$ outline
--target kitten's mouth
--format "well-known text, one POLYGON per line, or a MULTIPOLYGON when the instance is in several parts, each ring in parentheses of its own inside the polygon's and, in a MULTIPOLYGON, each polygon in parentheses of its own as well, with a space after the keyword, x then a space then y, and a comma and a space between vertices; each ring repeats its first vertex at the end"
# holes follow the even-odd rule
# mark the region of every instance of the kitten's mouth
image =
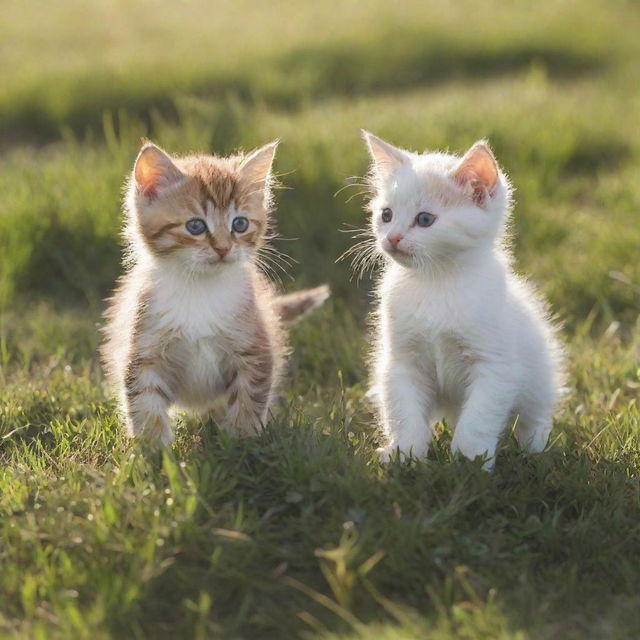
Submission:
POLYGON ((410 258, 414 255, 404 250, 400 249, 396 247, 388 246, 385 250, 391 257, 410 258))
POLYGON ((400 249, 389 247, 386 251, 387 255, 393 260, 398 263, 406 267, 410 267, 414 265, 415 254, 400 249))
POLYGON ((222 256, 210 256, 205 259, 206 264, 210 266, 221 265, 228 265, 233 263, 237 260, 236 256, 232 256, 228 255, 222 256))
POLYGON ((230 261, 225 259, 224 257, 211 256, 206 258, 205 263, 212 266, 230 262, 230 261))

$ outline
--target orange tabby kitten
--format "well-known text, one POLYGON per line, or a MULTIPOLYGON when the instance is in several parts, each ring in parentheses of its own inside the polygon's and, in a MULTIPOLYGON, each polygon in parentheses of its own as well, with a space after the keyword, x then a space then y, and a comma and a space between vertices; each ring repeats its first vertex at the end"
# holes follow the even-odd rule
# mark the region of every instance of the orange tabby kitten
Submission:
POLYGON ((128 241, 126 272, 109 304, 102 354, 109 377, 118 389, 120 404, 128 435, 170 444, 174 437, 167 411, 174 407, 208 414, 215 400, 226 395, 227 408, 223 426, 242 434, 252 434, 264 427, 283 372, 288 351, 286 325, 322 303, 329 294, 326 286, 276 297, 273 287, 257 266, 258 251, 265 243, 271 209, 271 168, 277 145, 276 141, 251 153, 225 158, 201 155, 173 158, 149 141, 141 148, 128 186, 125 210, 125 235, 128 241))

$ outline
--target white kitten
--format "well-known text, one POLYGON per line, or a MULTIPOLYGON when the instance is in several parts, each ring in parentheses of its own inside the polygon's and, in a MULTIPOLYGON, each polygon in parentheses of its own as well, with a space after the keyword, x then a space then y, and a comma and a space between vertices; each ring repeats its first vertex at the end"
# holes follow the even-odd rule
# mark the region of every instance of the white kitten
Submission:
POLYGON ((511 188, 484 140, 473 145, 463 158, 443 153, 414 154, 394 147, 373 135, 363 131, 372 159, 370 178, 375 194, 370 204, 373 231, 385 264, 379 284, 371 391, 388 444, 379 451, 384 461, 398 449, 401 456, 425 456, 432 436, 430 425, 444 416, 455 429, 451 449, 470 458, 486 456, 486 468, 492 467, 498 441, 513 417, 516 421, 515 436, 526 453, 543 451, 552 425, 552 414, 562 386, 561 364, 562 351, 544 306, 530 286, 514 274, 504 240, 511 199, 511 188))

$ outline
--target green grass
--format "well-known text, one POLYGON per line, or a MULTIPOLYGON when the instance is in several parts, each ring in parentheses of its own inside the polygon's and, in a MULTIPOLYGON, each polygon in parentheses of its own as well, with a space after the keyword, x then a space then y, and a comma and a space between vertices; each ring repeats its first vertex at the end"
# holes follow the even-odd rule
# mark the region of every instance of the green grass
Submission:
POLYGON ((637 126, 640 11, 630 3, 575 2, 503 3, 356 2, 288 3, 136 3, 111 0, 83 5, 4 3, 0 9, 0 194, 0 636, 10 638, 125 638, 520 639, 636 638, 640 627, 640 221, 640 131, 637 126), (478 138, 488 136, 517 189, 513 231, 517 265, 538 284, 563 322, 569 356, 571 395, 559 411, 548 450, 532 459, 522 458, 511 436, 506 437, 493 475, 449 456, 450 431, 443 425, 427 460, 383 467, 375 460, 376 432, 366 404, 365 322, 371 283, 350 281, 348 264, 333 262, 352 243, 348 230, 365 224, 358 187, 343 189, 346 177, 364 174, 367 160, 357 127, 366 127, 402 146, 462 151, 478 138), (199 421, 181 422, 172 452, 146 451, 124 440, 96 358, 102 301, 119 273, 121 185, 144 134, 173 151, 245 149, 281 137, 277 168, 287 188, 279 193, 278 225, 284 238, 277 245, 298 261, 284 287, 330 282, 335 295, 327 306, 294 330, 290 383, 271 425, 261 437, 240 442, 199 421))

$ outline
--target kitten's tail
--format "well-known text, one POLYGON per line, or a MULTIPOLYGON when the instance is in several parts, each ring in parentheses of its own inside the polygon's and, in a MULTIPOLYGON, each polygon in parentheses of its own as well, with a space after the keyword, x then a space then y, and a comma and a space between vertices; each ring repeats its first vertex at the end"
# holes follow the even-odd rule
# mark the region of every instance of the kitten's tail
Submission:
POLYGON ((285 324, 293 324, 321 305, 330 296, 330 289, 328 285, 322 285, 317 287, 298 291, 288 294, 276 297, 275 302, 275 307, 278 314, 285 324))

